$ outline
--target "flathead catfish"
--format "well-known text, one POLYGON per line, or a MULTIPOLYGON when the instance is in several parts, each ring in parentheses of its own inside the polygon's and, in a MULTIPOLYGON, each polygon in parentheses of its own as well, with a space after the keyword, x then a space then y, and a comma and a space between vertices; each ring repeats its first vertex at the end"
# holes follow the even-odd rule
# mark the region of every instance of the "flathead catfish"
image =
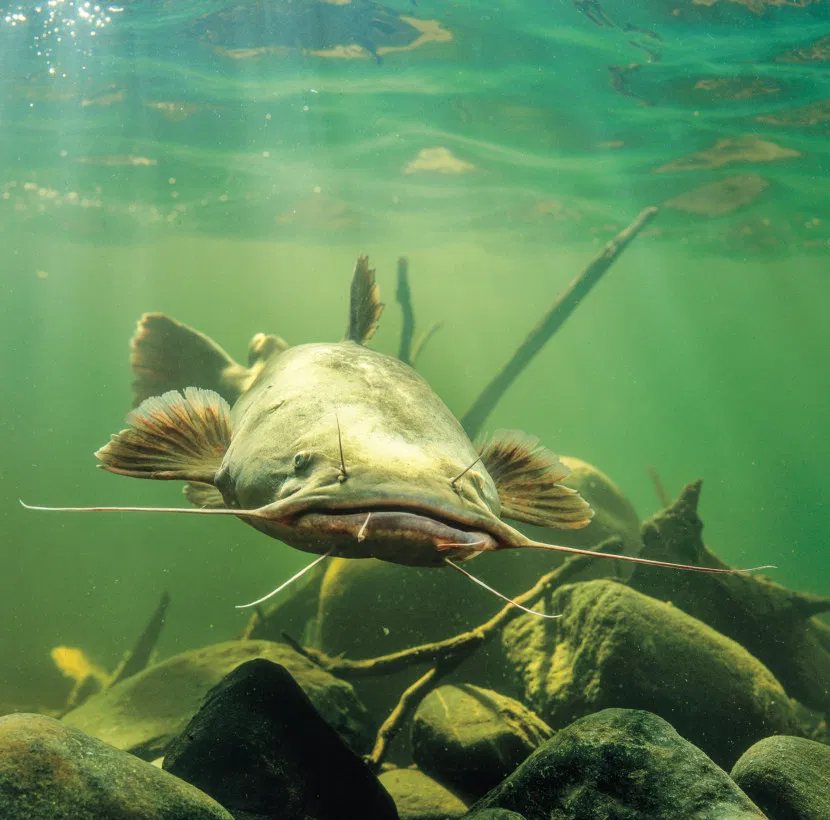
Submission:
POLYGON ((593 512, 578 492, 561 484, 570 471, 534 437, 503 431, 476 448, 452 412, 415 370, 401 361, 365 347, 375 330, 383 307, 368 259, 360 256, 354 272, 346 337, 343 342, 306 344, 290 347, 278 337, 259 334, 250 343, 248 367, 238 364, 211 339, 162 314, 145 314, 131 345, 136 409, 128 415, 128 426, 95 454, 104 470, 136 478, 186 481, 185 495, 196 508, 51 508, 81 511, 153 511, 237 516, 262 532, 302 551, 346 558, 374 558, 405 565, 427 567, 450 566, 466 574, 456 563, 484 552, 515 548, 534 548, 706 572, 738 572, 747 570, 713 569, 601 553, 532 541, 503 519, 561 528, 582 528, 589 523, 593 512))

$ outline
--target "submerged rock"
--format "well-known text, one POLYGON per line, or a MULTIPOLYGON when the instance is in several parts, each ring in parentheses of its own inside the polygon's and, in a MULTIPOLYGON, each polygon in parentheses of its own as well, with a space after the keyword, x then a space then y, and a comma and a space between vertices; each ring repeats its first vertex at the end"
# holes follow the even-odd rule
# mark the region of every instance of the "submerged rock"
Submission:
POLYGON ((392 769, 384 773, 379 778, 381 783, 393 798, 401 820, 453 820, 464 816, 468 810, 466 804, 454 794, 418 770, 408 769, 392 769))
POLYGON ((764 816, 719 767, 700 750, 680 736, 666 721, 648 712, 619 709, 607 709, 577 721, 559 732, 536 751, 506 780, 472 807, 470 816, 483 820, 483 809, 500 808, 515 811, 528 820, 606 820, 610 818, 633 820, 656 818, 763 820, 764 816))
POLYGON ((547 612, 563 613, 558 620, 545 620, 529 615, 520 616, 507 626, 502 637, 508 658, 524 686, 527 703, 555 729, 579 717, 611 706, 649 710, 668 720, 680 734, 698 746, 721 765, 730 766, 747 746, 772 733, 799 734, 793 705, 771 673, 742 647, 687 614, 611 580, 597 580, 560 587, 542 604, 547 612))
POLYGON ((820 818, 830 818, 830 746, 800 737, 774 736, 760 741, 746 751, 732 769, 731 776, 742 790, 765 812, 769 820, 816 820, 820 818))
POLYGON ((285 668, 262 658, 240 665, 212 690, 203 706, 168 749, 163 768, 208 793, 234 813, 244 812, 266 820, 303 820, 308 814, 316 820, 361 820, 367 816, 377 820, 398 820, 394 803, 361 758, 351 751, 333 728, 318 713, 307 696, 285 668))
MULTIPOLYGON (((651 596, 671 603, 739 643, 769 668, 790 696, 819 711, 830 711, 830 627, 812 616, 830 610, 830 598, 791 591, 759 575, 735 574, 710 574, 691 572, 660 572, 648 567, 636 567, 630 582, 631 586, 651 596)), ((672 506, 661 511, 643 525, 643 558, 714 567, 726 566, 704 544, 702 538, 703 525, 697 513, 702 482, 698 481, 686 486, 672 506)))
POLYGON ((369 730, 367 714, 351 686, 321 669, 286 645, 264 641, 233 641, 183 653, 157 664, 89 699, 80 707, 64 716, 64 722, 114 746, 131 752, 147 760, 163 755, 168 745, 183 729, 199 708, 205 695, 236 667, 255 658, 264 658, 284 666, 308 695, 316 709, 357 753, 367 751, 373 738, 369 730))
POLYGON ((504 809, 495 808, 493 809, 484 809, 477 811, 472 811, 464 816, 464 820, 527 820, 523 816, 515 812, 504 809))
POLYGON ((474 799, 483 795, 507 776, 533 751, 552 735, 552 730, 539 718, 519 702, 493 691, 469 685, 446 685, 432 691, 421 703, 414 716, 411 735, 413 758, 421 770, 456 792, 474 799))
POLYGON ((116 749, 54 719, 32 714, 17 714, 0 718, 0 816, 5 820, 155 820, 233 820, 232 816, 214 800, 191 785, 130 754, 116 749))

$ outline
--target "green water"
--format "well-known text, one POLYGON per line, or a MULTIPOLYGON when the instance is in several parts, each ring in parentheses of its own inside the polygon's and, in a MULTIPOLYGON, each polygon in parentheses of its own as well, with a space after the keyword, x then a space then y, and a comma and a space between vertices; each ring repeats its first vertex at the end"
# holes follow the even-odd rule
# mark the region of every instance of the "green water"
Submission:
POLYGON ((174 600, 158 651, 163 655, 239 635, 248 617, 232 607, 258 596, 305 564, 308 558, 231 520, 141 516, 75 516, 27 512, 16 504, 179 504, 177 487, 119 478, 95 469, 92 452, 120 427, 129 405, 128 341, 141 312, 164 311, 214 337, 240 360, 254 332, 276 332, 292 343, 340 339, 345 325, 350 271, 359 252, 370 253, 387 306, 374 347, 396 353, 401 319, 394 298, 396 257, 407 254, 419 328, 442 321, 418 368, 454 411, 462 413, 573 276, 646 205, 669 203, 501 401, 486 426, 531 431, 557 452, 586 459, 613 477, 644 518, 660 506, 646 468, 653 464, 671 494, 702 476, 707 544, 731 565, 777 564, 774 580, 794 588, 828 595, 826 463, 830 462, 827 304, 829 60, 828 4, 744 2, 515 2, 275 3, 143 3, 88 9, 68 2, 2 8, 0 22, 0 255, 3 260, 0 360, 4 382, 0 466, 0 701, 33 705, 48 697, 56 674, 48 653, 55 645, 79 646, 109 669, 136 637, 164 589, 174 600), (340 45, 356 58, 315 54, 340 45), (422 29, 439 35, 418 45, 422 29))

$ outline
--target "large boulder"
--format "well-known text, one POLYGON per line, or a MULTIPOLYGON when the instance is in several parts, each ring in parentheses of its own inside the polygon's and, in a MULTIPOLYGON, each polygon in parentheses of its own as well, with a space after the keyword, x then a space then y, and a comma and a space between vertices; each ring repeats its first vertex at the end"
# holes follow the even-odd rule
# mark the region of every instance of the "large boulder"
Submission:
POLYGON ((563 616, 553 620, 523 614, 507 626, 502 637, 508 659, 522 683, 526 702, 555 730, 578 718, 607 707, 642 709, 654 712, 669 721, 681 735, 697 745, 722 766, 731 766, 746 747, 772 733, 800 734, 793 705, 771 673, 741 646, 685 613, 612 580, 594 580, 561 587, 535 608, 563 616))
POLYGON ((444 685, 429 693, 419 706, 414 716, 411 733, 413 759, 421 770, 452 790, 472 799, 480 797, 508 776, 527 756, 552 735, 551 729, 539 718, 519 702, 493 691, 469 685, 444 685))
POLYGON ((114 746, 150 760, 163 755, 170 742, 179 735, 198 709, 207 693, 240 664, 258 658, 263 658, 284 666, 308 695, 316 709, 356 752, 363 753, 369 749, 373 739, 366 712, 350 685, 326 672, 286 645, 264 641, 227 642, 177 655, 149 668, 90 698, 81 706, 63 717, 64 722, 114 746))
POLYGON ((647 712, 617 709, 608 709, 579 720, 559 732, 536 751, 508 778, 472 807, 470 817, 485 817, 483 810, 499 808, 517 812, 527 820, 651 820, 655 818, 676 818, 684 820, 763 820, 764 815, 721 769, 701 751, 685 740, 664 720, 647 712))
POLYGON ((5 820, 155 820, 233 820, 232 816, 220 805, 193 786, 132 755, 114 748, 56 720, 35 714, 15 714, 0 718, 0 816, 5 820))
POLYGON ((830 818, 830 747, 805 738, 786 736, 773 736, 761 740, 746 751, 732 769, 731 776, 740 787, 766 814, 769 820, 816 820, 820 818, 830 818))
POLYGON ((334 729, 319 715, 310 700, 285 668, 262 658, 240 665, 210 692, 206 702, 168 749, 164 759, 164 769, 205 791, 236 814, 244 812, 261 820, 303 820, 308 814, 318 820, 397 820, 394 803, 361 758, 351 751, 334 729))

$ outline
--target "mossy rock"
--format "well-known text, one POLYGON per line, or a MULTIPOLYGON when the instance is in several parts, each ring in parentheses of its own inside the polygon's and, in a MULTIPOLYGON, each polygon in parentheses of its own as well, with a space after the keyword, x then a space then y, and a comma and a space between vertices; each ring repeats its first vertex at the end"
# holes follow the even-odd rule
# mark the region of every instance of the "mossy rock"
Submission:
POLYGON ((769 820, 816 820, 820 818, 830 818, 830 746, 803 738, 787 736, 774 736, 763 739, 748 749, 733 767, 731 775, 734 780, 766 814, 769 820))
POLYGON ((699 749, 681 737, 666 721, 651 713, 633 710, 608 709, 579 720, 559 732, 536 751, 507 779, 472 807, 470 817, 485 817, 484 810, 498 808, 517 812, 527 820, 648 820, 671 818, 688 820, 764 820, 764 815, 721 769, 699 749))
POLYGON ((526 702, 555 730, 578 718, 609 706, 652 711, 669 721, 681 735, 697 745, 720 765, 731 766, 746 747, 772 733, 800 734, 793 705, 773 675, 742 647, 701 622, 670 606, 610 580, 597 580, 562 586, 540 604, 546 612, 563 614, 557 621, 522 615, 507 626, 502 639, 509 660, 524 688, 526 702))
POLYGON ((390 770, 380 775, 379 781, 395 802, 400 820, 453 820, 464 816, 467 811, 467 805, 450 791, 417 769, 407 768, 390 770))
POLYGON ((156 820, 233 820, 231 814, 211 798, 193 786, 130 754, 116 749, 54 719, 32 714, 16 714, 0 718, 0 816, 5 820, 156 820))
POLYGON ((169 744, 182 730, 199 709, 207 693, 240 664, 260 657, 285 667, 308 695, 317 710, 357 753, 368 751, 372 741, 367 714, 350 685, 326 672, 286 645, 264 641, 232 641, 176 655, 135 675, 88 699, 83 705, 63 716, 64 722, 114 746, 150 760, 162 755, 169 744))
POLYGON ((429 693, 419 706, 413 719, 411 734, 413 758, 421 770, 457 793, 473 799, 480 797, 504 779, 532 752, 552 735, 552 730, 539 718, 519 702, 493 691, 469 685, 445 685, 429 693))

